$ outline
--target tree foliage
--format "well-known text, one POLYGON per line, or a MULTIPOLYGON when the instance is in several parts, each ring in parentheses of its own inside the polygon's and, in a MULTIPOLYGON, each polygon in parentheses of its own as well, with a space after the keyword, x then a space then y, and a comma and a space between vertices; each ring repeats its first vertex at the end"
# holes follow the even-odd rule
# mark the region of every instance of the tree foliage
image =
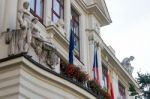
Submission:
POLYGON ((134 96, 138 94, 136 90, 134 85, 130 83, 129 86, 129 91, 131 92, 130 95, 130 96, 134 96))
POLYGON ((147 98, 148 99, 150 99, 150 74, 148 73, 143 74, 143 73, 138 72, 138 78, 136 80, 139 85, 140 88, 139 88, 142 92, 143 93, 139 95, 139 93, 137 93, 133 84, 130 84, 129 91, 132 93, 129 95, 134 96, 143 96, 147 98))
POLYGON ((141 90, 143 91, 143 95, 149 99, 150 99, 150 74, 149 73, 143 74, 138 72, 138 76, 137 81, 139 85, 141 90))
POLYGON ((138 72, 138 76, 137 81, 140 86, 140 89, 142 89, 146 88, 150 86, 150 74, 146 73, 147 74, 143 74, 138 72))

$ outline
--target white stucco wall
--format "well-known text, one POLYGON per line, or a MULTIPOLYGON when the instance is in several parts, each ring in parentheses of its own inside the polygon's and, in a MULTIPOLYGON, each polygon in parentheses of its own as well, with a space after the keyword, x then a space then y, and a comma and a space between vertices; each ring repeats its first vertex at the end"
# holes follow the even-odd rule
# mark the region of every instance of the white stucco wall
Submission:
POLYGON ((3 23, 4 27, 3 26, 3 30, 6 30, 8 28, 12 29, 16 29, 16 24, 17 14, 18 0, 5 0, 5 7, 2 8, 5 8, 4 16, 3 21, 4 19, 3 23))
POLYGON ((1 6, 0 13, 0 34, 3 30, 3 22, 4 18, 3 20, 4 16, 5 6, 5 0, 0 0, 0 8, 1 6))

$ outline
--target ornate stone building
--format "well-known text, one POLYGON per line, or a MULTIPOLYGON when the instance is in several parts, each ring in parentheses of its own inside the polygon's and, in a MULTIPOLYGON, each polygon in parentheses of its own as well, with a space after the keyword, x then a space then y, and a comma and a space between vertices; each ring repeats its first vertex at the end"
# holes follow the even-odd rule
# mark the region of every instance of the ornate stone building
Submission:
POLYGON ((99 73, 100 85, 103 93, 107 94, 107 71, 110 71, 113 87, 114 99, 131 99, 134 97, 129 97, 129 83, 131 83, 137 88, 139 87, 134 80, 131 73, 128 73, 126 69, 121 64, 115 56, 115 54, 112 48, 107 46, 103 41, 100 35, 100 28, 110 24, 111 20, 104 0, 0 0, 0 99, 98 99, 107 99, 103 94, 97 94, 88 87, 87 81, 82 84, 78 80, 68 78, 62 72, 63 68, 61 67, 65 64, 68 64, 69 46, 69 42, 70 30, 73 29, 74 35, 74 65, 78 67, 82 71, 88 73, 89 79, 93 79, 93 73, 94 51, 95 47, 97 48, 98 62, 98 69, 99 73))

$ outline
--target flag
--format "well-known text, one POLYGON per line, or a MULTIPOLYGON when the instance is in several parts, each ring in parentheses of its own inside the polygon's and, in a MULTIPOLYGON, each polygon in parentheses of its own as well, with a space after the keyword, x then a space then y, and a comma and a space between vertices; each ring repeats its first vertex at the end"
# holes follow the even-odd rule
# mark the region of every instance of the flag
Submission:
POLYGON ((94 79, 98 85, 100 85, 99 76, 98 62, 97 53, 97 49, 95 49, 94 53, 94 57, 93 70, 94 79))
POLYGON ((114 99, 114 95, 112 83, 111 73, 110 73, 108 69, 107 77, 107 81, 108 91, 109 96, 110 94, 110 99, 114 99))
POLYGON ((70 36, 69 47, 69 63, 72 64, 73 64, 73 57, 74 45, 74 34, 72 28, 71 30, 70 36))

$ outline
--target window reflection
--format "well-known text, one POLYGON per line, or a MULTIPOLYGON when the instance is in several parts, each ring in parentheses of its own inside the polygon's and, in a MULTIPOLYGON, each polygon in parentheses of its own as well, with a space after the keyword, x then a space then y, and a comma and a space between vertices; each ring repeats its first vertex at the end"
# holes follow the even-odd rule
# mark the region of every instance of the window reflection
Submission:
POLYGON ((30 0, 30 10, 31 12, 34 16, 39 18, 39 21, 43 22, 43 18, 44 8, 44 0, 30 0))
POLYGON ((126 99, 125 91, 125 87, 119 82, 119 91, 121 98, 122 99, 126 99))
POLYGON ((30 7, 33 11, 34 9, 35 0, 30 0, 30 7))
POLYGON ((37 0, 36 3, 36 14, 41 17, 42 17, 42 15, 43 5, 41 0, 37 0))
POLYGON ((75 56, 78 58, 80 58, 80 45, 79 32, 79 15, 72 7, 71 12, 72 16, 71 25, 72 30, 73 28, 74 38, 74 46, 77 51, 78 51, 75 56))
POLYGON ((61 17, 63 20, 64 16, 64 0, 52 0, 52 20, 55 24, 61 17))
POLYGON ((60 6, 60 5, 58 1, 56 0, 54 0, 54 4, 53 8, 56 14, 57 13, 59 16, 60 6))

